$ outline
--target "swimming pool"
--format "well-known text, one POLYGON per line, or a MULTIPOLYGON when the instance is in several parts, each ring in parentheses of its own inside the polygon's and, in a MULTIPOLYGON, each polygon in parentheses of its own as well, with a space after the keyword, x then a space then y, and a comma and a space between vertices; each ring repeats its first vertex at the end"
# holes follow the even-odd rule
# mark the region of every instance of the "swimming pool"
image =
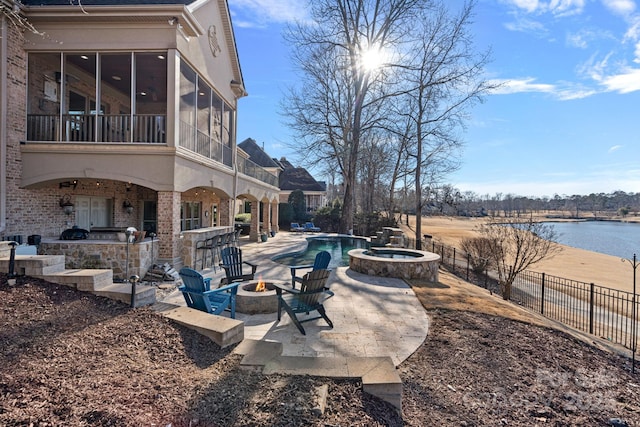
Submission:
POLYGON ((307 238, 308 243, 307 247, 304 251, 289 253, 278 255, 272 258, 273 261, 289 266, 313 264, 317 253, 324 250, 328 251, 331 255, 331 261, 329 265, 329 269, 346 266, 350 265, 348 251, 358 248, 369 249, 369 243, 366 238, 342 235, 337 236, 320 236, 307 238))

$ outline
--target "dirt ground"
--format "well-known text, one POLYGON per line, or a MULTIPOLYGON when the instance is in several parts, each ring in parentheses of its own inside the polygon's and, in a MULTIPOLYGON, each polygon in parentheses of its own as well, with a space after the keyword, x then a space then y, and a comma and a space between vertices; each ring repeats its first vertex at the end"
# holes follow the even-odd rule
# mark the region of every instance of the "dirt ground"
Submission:
POLYGON ((445 425, 571 426, 640 425, 640 366, 632 376, 629 360, 560 331, 549 328, 544 320, 443 272, 439 283, 412 283, 432 322, 425 343, 398 368, 403 382, 403 411, 362 392, 360 381, 299 376, 266 375, 239 369, 239 357, 195 332, 168 321, 147 308, 130 309, 127 305, 28 277, 19 278, 16 286, 8 287, 6 277, 0 274, 0 426, 6 426, 344 426, 422 426, 445 425), (329 387, 325 413, 317 411, 316 396, 321 386, 329 387))

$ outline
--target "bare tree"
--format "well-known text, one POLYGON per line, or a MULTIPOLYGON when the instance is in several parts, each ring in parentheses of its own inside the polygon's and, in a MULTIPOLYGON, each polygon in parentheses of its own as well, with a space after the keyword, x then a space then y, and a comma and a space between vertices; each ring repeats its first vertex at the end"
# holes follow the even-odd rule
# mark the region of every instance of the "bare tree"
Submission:
POLYGON ((546 258, 550 258, 562 250, 561 246, 554 244, 557 236, 552 225, 535 221, 531 218, 525 221, 518 220, 513 218, 505 218, 500 221, 494 220, 478 228, 481 234, 490 244, 488 254, 483 257, 492 259, 491 265, 497 270, 499 282, 503 298, 508 301, 511 297, 512 285, 517 275, 546 258))
POLYGON ((388 92, 390 75, 384 64, 377 68, 365 66, 366 58, 377 52, 392 51, 400 45, 407 29, 414 25, 416 14, 426 3, 422 0, 316 0, 309 3, 312 24, 299 23, 289 28, 285 37, 294 48, 293 59, 301 71, 301 77, 298 88, 292 88, 282 108, 290 125, 298 136, 296 143, 316 161, 324 159, 335 162, 343 177, 343 214, 340 227, 343 233, 352 230, 355 209, 354 196, 361 140, 377 127, 384 116, 384 103, 389 97, 388 92))
MULTIPOLYGON (((413 123, 415 139, 412 153, 415 161, 416 213, 420 219, 423 206, 422 192, 425 182, 431 186, 459 166, 456 155, 462 144, 457 131, 464 127, 468 109, 482 98, 493 87, 481 77, 489 56, 488 52, 476 55, 468 28, 471 23, 472 10, 474 2, 464 4, 458 15, 452 16, 443 3, 433 3, 432 9, 420 11, 424 13, 413 27, 415 40, 410 51, 415 55, 406 61, 403 76, 407 88, 404 94, 406 105, 404 113, 413 123)), ((416 221, 416 248, 421 249, 421 220, 416 221)))

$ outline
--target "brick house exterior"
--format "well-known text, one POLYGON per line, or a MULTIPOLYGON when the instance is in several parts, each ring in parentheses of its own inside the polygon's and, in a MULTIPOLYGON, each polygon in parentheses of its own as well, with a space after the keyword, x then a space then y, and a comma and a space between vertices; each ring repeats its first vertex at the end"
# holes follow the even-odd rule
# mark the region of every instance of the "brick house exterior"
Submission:
POLYGON ((211 229, 232 228, 237 200, 251 200, 256 207, 250 238, 258 240, 258 205, 266 206, 264 228, 278 223, 270 215, 278 210, 278 177, 245 167, 246 158, 238 155, 235 137, 237 101, 246 94, 226 0, 193 1, 116 1, 83 0, 80 5, 70 1, 24 0, 20 2, 0 0, 0 119, 0 236, 4 240, 39 236, 44 241, 58 240, 64 230, 76 226, 92 232, 98 230, 118 232, 129 227, 156 233, 157 259, 180 267, 184 262, 185 234, 211 229), (63 210, 65 200, 74 208, 63 210))

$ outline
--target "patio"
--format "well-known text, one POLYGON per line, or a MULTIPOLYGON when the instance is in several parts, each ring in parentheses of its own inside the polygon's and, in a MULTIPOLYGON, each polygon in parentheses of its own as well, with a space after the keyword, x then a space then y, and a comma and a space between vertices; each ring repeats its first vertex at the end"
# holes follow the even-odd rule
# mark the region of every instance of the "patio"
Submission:
MULTIPOLYGON (((350 357, 390 357, 396 366, 406 359, 422 344, 428 332, 429 318, 411 288, 401 279, 368 276, 349 270, 347 266, 333 270, 329 279, 330 286, 335 295, 325 303, 327 314, 334 324, 333 330, 321 319, 305 323, 306 336, 301 334, 284 312, 281 321, 277 323, 277 313, 247 315, 237 312, 236 318, 245 322, 244 335, 245 339, 282 343, 282 356, 329 358, 350 357)), ((244 259, 259 264, 256 275, 267 281, 288 281, 290 277, 289 267, 270 261, 274 255, 301 250, 306 247, 305 234, 282 232, 264 243, 241 243, 244 259)), ((180 292, 176 290, 161 301, 179 305, 186 305, 180 292)), ((225 274, 221 269, 207 269, 201 272, 215 283, 225 274)))

